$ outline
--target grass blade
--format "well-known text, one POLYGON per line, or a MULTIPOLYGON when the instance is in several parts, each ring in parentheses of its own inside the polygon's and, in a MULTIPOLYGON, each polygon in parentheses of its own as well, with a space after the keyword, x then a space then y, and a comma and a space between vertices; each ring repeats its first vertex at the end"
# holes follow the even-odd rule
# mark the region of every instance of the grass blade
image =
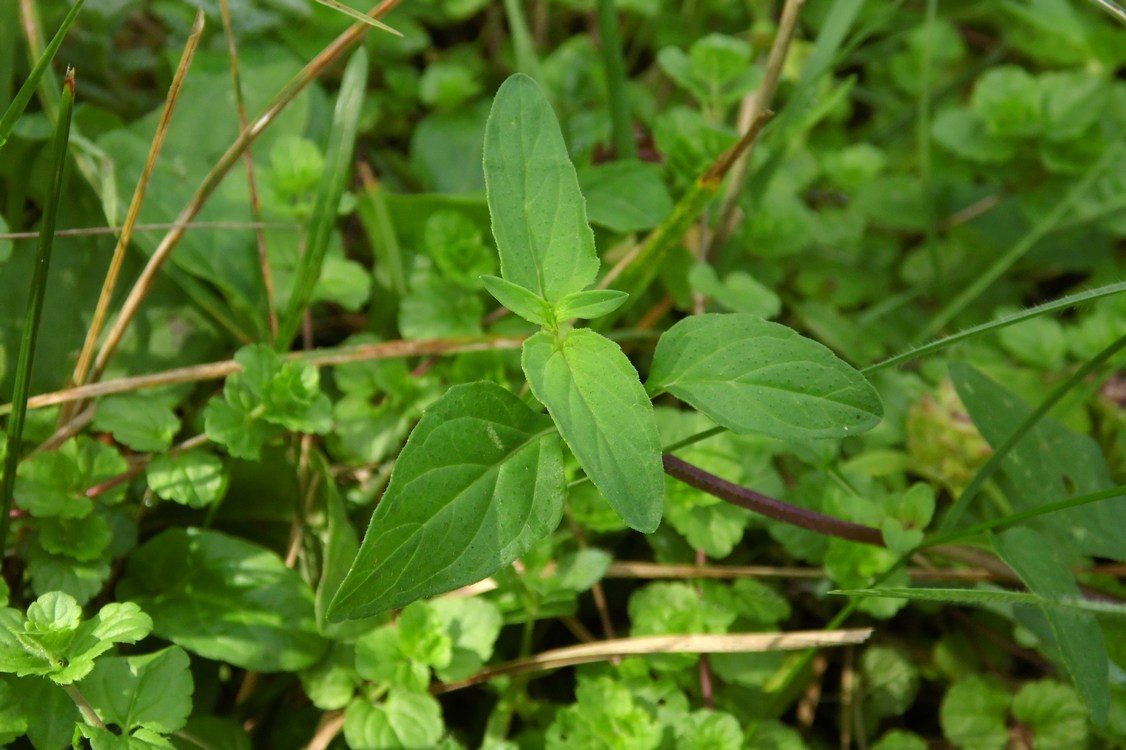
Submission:
POLYGON ((77 0, 63 20, 58 30, 34 66, 29 75, 0 119, 0 149, 2 149, 18 119, 22 115, 40 80, 49 67, 63 40, 76 19, 85 0, 77 0))
POLYGON ((332 133, 326 155, 326 171, 321 183, 311 218, 307 244, 298 266, 294 283, 285 314, 280 322, 277 343, 279 347, 287 348, 298 328, 302 317, 312 298, 331 236, 336 224, 337 212, 347 178, 351 171, 360 113, 367 80, 368 61, 366 52, 361 47, 353 55, 346 67, 333 118, 332 133))
POLYGON ((638 154, 636 142, 634 138, 630 110, 630 105, 626 87, 627 81, 616 8, 614 0, 598 0, 597 11, 603 65, 606 75, 609 98, 609 108, 611 120, 615 154, 618 159, 636 159, 638 154))
POLYGON ((366 14, 334 0, 315 0, 319 3, 344 14, 359 22, 364 23, 392 34, 399 37, 403 36, 401 32, 366 14))
POLYGON ((7 429, 7 449, 3 476, 0 480, 0 548, 6 546, 8 528, 17 468, 20 456, 20 443, 24 426, 35 347, 42 311, 59 203, 61 198, 63 174, 68 157, 67 152, 74 95, 74 70, 67 69, 53 143, 51 187, 44 207, 28 303, 20 345, 12 401, 14 407, 7 429))
POLYGON ((873 597, 896 598, 961 605, 1031 605, 1055 609, 1068 609, 1116 618, 1126 618, 1126 605, 1115 602, 1088 600, 1081 598, 1049 598, 1032 593, 993 589, 929 588, 896 588, 833 590, 828 594, 856 597, 873 597))
POLYGON ((965 341, 988 332, 997 330, 1046 314, 1124 292, 1126 292, 1126 280, 1083 291, 1021 311, 999 317, 994 320, 912 349, 862 369, 863 374, 869 375, 880 370, 896 366, 912 360, 926 356, 952 345, 965 341))
POLYGON ((1004 254, 974 280, 957 296, 933 317, 918 338, 928 338, 940 331, 987 290, 1040 241, 1057 230, 1070 213, 1095 183, 1119 157, 1126 148, 1126 133, 1120 132, 1114 138, 1114 145, 1108 148, 1103 155, 1070 190, 1065 197, 1004 254))

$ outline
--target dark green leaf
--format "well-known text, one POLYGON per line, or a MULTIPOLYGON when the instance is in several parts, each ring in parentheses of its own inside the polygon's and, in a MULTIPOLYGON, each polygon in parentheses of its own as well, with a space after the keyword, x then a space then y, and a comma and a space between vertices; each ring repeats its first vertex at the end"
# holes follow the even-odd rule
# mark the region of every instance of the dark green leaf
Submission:
POLYGON ((171 733, 183 727, 192 708, 193 684, 188 656, 180 647, 172 646, 152 654, 126 657, 106 657, 97 661, 94 671, 82 681, 82 692, 104 722, 115 725, 122 731, 127 733, 141 727, 163 734, 171 733))
MULTIPOLYGON (((1106 726, 1110 702, 1109 677, 1109 661, 1103 634, 1093 614, 1062 608, 1045 608, 1044 613, 1050 623, 1064 661, 1079 692, 1090 711, 1093 722, 1099 726, 1106 726)), ((1033 593, 1049 598, 1081 599, 1082 595, 1064 561, 1054 553, 1050 542, 1031 528, 1017 527, 994 537, 994 546, 999 555, 1020 577, 1033 593)))
POLYGON ((218 501, 226 491, 227 479, 220 458, 201 450, 194 450, 174 455, 162 454, 155 457, 146 468, 146 477, 149 488, 158 496, 194 508, 204 508, 218 501))
POLYGON ((631 160, 619 160, 583 169, 579 174, 579 180, 586 203, 590 223, 623 234, 654 228, 672 213, 673 202, 663 181, 660 166, 651 163, 631 160))
POLYGON ((95 429, 112 433, 117 441, 137 451, 148 452, 162 451, 168 448, 180 427, 180 421, 170 406, 160 399, 137 394, 124 394, 99 400, 93 423, 95 429))
POLYGON ((257 671, 296 670, 314 663, 327 645, 317 633, 311 588, 273 552, 254 544, 213 531, 175 528, 154 537, 128 557, 126 573, 118 589, 119 597, 138 601, 152 615, 155 633, 194 653, 257 671))
POLYGON ((427 410, 401 453, 388 488, 376 510, 353 566, 329 607, 329 621, 363 617, 480 580, 518 557, 557 526, 562 510, 564 488, 560 446, 547 421, 502 388, 487 382, 455 386, 427 410))
POLYGON ((785 439, 838 438, 858 434, 878 424, 883 412, 879 396, 865 378, 823 345, 803 337, 787 327, 746 314, 706 314, 686 318, 669 329, 658 343, 646 389, 652 394, 667 391, 702 411, 715 421, 738 432, 759 433, 785 439))

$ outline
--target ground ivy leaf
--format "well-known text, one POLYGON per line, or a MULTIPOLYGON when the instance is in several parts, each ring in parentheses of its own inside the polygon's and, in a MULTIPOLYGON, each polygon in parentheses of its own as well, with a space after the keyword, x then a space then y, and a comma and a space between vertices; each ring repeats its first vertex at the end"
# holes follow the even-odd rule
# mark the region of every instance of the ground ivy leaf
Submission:
POLYGON ((966 750, 1001 750, 1007 746, 1009 738, 1006 722, 1006 714, 1010 700, 1009 692, 997 681, 979 676, 973 676, 952 686, 943 698, 940 711, 940 721, 944 734, 953 744, 966 750))
POLYGON ((551 335, 539 333, 525 341, 522 364, 533 394, 546 406, 565 440, 594 484, 600 489, 620 516, 633 528, 644 533, 652 533, 659 524, 663 510, 664 484, 660 445, 651 404, 639 382, 637 373, 618 345, 589 329, 569 331, 559 345, 551 335))
MULTIPOLYGON (((1092 614, 1069 609, 1045 607, 1043 611, 1050 624, 1066 666, 1096 725, 1105 728, 1110 704, 1109 659, 1102 630, 1092 614)), ((993 537, 993 545, 998 554, 1019 576, 1031 592, 1050 599, 1081 599, 1082 594, 1063 560, 1056 555, 1049 540, 1034 530, 1026 527, 1018 527, 993 537)))
POLYGON ((1087 721, 1088 710, 1070 686, 1049 679, 1026 683, 1012 700, 1012 715, 1020 722, 1033 728, 1036 750, 1073 750, 1088 747, 1089 734, 1087 721))
POLYGON ((164 734, 176 731, 183 727, 192 708, 193 683, 188 654, 178 646, 171 646, 153 654, 125 657, 107 657, 99 659, 93 671, 82 683, 82 693, 104 722, 115 725, 123 732, 129 733, 141 727, 164 734))
POLYGON ((169 404, 157 399, 139 394, 126 394, 107 397, 98 402, 93 424, 96 430, 113 433, 115 440, 135 450, 145 452, 157 452, 167 449, 180 428, 180 421, 169 404))
POLYGON ((491 657, 503 623, 503 617, 498 607, 488 600, 477 597, 444 597, 433 600, 429 605, 453 640, 450 664, 435 670, 440 679, 447 682, 462 679, 480 670, 491 657))
POLYGON ((487 124, 484 145, 484 167, 487 197, 504 279, 530 290, 553 304, 569 293, 580 291, 593 282, 599 266, 592 232, 587 222, 585 203, 554 112, 539 86, 529 77, 519 74, 509 77, 496 94, 487 124))
POLYGON ((863 375, 833 354, 827 347, 804 337, 788 327, 745 314, 707 314, 688 317, 672 326, 659 340, 646 389, 652 394, 666 391, 703 412, 717 422, 737 432, 763 434, 784 439, 840 438, 860 433, 878 424, 883 412, 879 396, 863 375))
POLYGON ((282 428, 276 425, 267 423, 248 412, 239 410, 217 397, 210 400, 204 410, 205 432, 208 438, 224 446, 231 456, 251 460, 259 460, 263 444, 285 432, 282 428))
POLYGON ((193 508, 207 507, 217 501, 226 490, 227 480, 221 460, 207 451, 193 450, 174 455, 163 454, 156 456, 147 466, 146 477, 149 488, 158 496, 193 508))
POLYGON ((125 575, 117 590, 118 598, 138 601, 152 616, 155 633, 192 652, 254 671, 292 671, 312 665, 327 646, 316 630, 312 591, 296 572, 288 568, 277 554, 263 547, 214 531, 174 528, 153 537, 129 556, 125 575))
POLYGON ((395 691, 391 691, 384 704, 373 705, 363 699, 356 700, 346 709, 343 729, 348 746, 354 750, 385 750, 430 747, 436 747, 444 731, 440 705, 435 698, 424 692, 395 691))
POLYGON ((490 382, 454 386, 426 411, 399 456, 389 487, 376 509, 356 560, 330 605, 328 615, 330 622, 363 617, 480 580, 511 562, 557 526, 565 497, 561 449, 547 419, 535 413, 509 392, 490 382))

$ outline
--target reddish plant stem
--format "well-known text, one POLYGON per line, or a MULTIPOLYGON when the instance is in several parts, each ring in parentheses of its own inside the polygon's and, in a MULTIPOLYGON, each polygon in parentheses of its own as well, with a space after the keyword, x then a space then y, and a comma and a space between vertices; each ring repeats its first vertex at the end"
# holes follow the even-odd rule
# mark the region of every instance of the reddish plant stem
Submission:
POLYGON ((664 471, 676 479, 721 499, 765 516, 815 532, 873 546, 885 547, 880 530, 839 519, 828 515, 786 503, 730 482, 701 469, 670 454, 663 454, 664 471))

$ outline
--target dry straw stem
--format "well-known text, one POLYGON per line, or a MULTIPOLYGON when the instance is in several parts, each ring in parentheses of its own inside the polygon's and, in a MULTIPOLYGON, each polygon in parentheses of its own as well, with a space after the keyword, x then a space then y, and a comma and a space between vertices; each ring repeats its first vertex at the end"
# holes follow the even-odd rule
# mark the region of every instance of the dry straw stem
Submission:
MULTIPOLYGON (((130 240, 140 212, 155 165, 166 136, 169 124, 204 28, 206 18, 201 8, 196 15, 192 30, 186 42, 166 99, 142 172, 137 184, 101 290, 97 305, 73 374, 72 381, 75 385, 85 384, 97 342, 109 313, 109 309, 130 240)), ((60 426, 70 419, 82 404, 77 403, 61 410, 59 420, 60 426)))
MULTIPOLYGON (((394 341, 340 348, 287 353, 286 359, 304 361, 319 367, 386 359, 518 348, 523 344, 523 337, 462 337, 457 338, 416 341, 394 341)), ((242 369, 233 359, 217 362, 174 369, 152 374, 118 379, 75 387, 32 397, 27 402, 27 409, 41 408, 86 399, 168 385, 222 379, 242 369)), ((0 416, 11 413, 12 404, 2 404, 0 408, 0 416)))
POLYGON ((800 631, 785 633, 659 635, 614 639, 550 650, 527 658, 517 659, 482 671, 463 680, 433 685, 430 692, 439 695, 475 685, 500 676, 510 676, 554 669, 580 664, 603 661, 618 657, 666 653, 753 653, 800 650, 858 644, 867 640, 873 631, 870 627, 832 631, 800 631))
MULTIPOLYGON (((250 145, 294 98, 355 43, 372 27, 364 23, 356 23, 335 39, 286 84, 261 114, 243 130, 205 178, 176 220, 177 226, 164 237, 147 263, 126 299, 95 360, 93 379, 100 377, 123 337, 125 331, 137 313, 157 274, 179 242, 185 231, 182 226, 187 224, 195 217, 234 164, 250 145)), ((373 18, 380 18, 399 4, 400 0, 385 0, 368 14, 373 18)))
MULTIPOLYGON (((790 46, 795 33, 800 12, 805 0, 787 0, 782 12, 777 33, 769 54, 762 84, 757 91, 753 92, 742 100, 739 115, 739 129, 744 130, 770 109, 790 46)), ((737 200, 746 180, 749 165, 757 140, 750 143, 731 168, 731 177, 721 204, 718 223, 711 244, 712 248, 723 243, 734 229, 737 222, 737 200)))

